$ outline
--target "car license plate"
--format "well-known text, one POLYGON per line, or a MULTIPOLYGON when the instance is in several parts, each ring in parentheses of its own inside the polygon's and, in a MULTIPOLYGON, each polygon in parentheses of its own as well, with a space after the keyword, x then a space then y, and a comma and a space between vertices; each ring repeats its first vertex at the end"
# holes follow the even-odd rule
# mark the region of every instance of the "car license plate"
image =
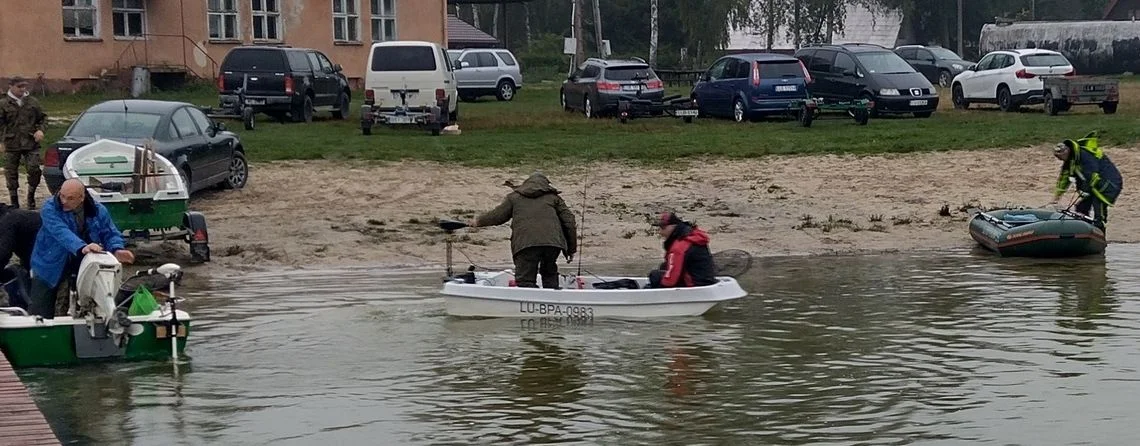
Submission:
POLYGON ((245 102, 246 105, 263 105, 265 104, 265 100, 263 99, 246 99, 245 102))
POLYGON ((698 110, 692 109, 688 109, 686 110, 677 110, 675 113, 676 116, 684 117, 689 116, 698 116, 698 110))
POLYGON ((909 103, 910 106, 924 106, 928 105, 928 100, 911 100, 909 103))
POLYGON ((621 88, 626 91, 636 91, 640 89, 640 85, 625 85, 621 88))
POLYGON ((775 87, 775 91, 778 92, 793 92, 797 91, 797 86, 793 85, 779 85, 775 87))
POLYGON ((1087 85, 1085 86, 1084 87, 1084 91, 1089 92, 1097 92, 1106 90, 1104 85, 1087 85))
POLYGON ((408 116, 388 116, 388 123, 393 124, 409 124, 414 122, 412 117, 408 116))

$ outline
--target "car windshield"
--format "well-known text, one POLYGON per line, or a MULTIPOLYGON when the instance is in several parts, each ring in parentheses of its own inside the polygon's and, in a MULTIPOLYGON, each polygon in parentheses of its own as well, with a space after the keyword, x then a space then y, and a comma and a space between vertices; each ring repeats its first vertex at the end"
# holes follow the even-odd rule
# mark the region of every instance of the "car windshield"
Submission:
POLYGON ((375 72, 394 71, 435 71, 437 67, 436 62, 436 56, 433 52, 432 47, 419 45, 410 46, 376 46, 373 51, 371 71, 375 72))
POLYGON ((936 59, 943 60, 960 60, 961 58, 954 52, 944 48, 928 48, 933 54, 936 59))
POLYGON ((915 72, 914 68, 895 53, 887 50, 882 52, 860 53, 856 54, 856 57, 868 72, 874 74, 890 74, 911 73, 915 72))
POLYGON ((280 71, 286 69, 285 60, 282 51, 270 49, 235 49, 224 59, 221 69, 225 71, 280 71))
POLYGON ((631 81, 636 78, 642 80, 657 79, 656 74, 647 66, 627 66, 607 68, 605 76, 607 80, 616 81, 631 81))
POLYGON ((162 115, 136 112, 101 111, 84 113, 73 125, 67 135, 71 137, 82 137, 131 138, 152 138, 162 115))
POLYGON ((1065 57, 1059 54, 1051 54, 1045 53, 1043 54, 1036 54, 1023 56, 1021 57, 1023 65, 1030 67, 1039 67, 1060 66, 1069 65, 1070 63, 1065 57))
POLYGON ((762 79, 767 78, 804 78, 804 73, 798 61, 782 61, 780 62, 761 62, 759 65, 759 74, 762 79))

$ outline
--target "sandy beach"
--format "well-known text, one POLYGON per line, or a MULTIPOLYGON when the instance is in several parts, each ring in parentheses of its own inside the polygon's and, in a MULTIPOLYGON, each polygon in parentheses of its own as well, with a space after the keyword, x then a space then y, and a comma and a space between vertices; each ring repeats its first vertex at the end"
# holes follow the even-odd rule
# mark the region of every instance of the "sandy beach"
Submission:
MULTIPOLYGON (((711 233, 713 250, 741 248, 755 255, 834 254, 968 247, 974 245, 966 230, 970 207, 1038 206, 1048 202, 1060 166, 1045 147, 1007 150, 946 152, 879 156, 775 156, 752 160, 690 160, 685 167, 671 169, 602 163, 545 171, 578 217, 582 232, 581 254, 584 264, 658 259, 662 248, 648 217, 669 208, 711 233)), ((444 235, 432 224, 438 218, 466 218, 495 206, 509 190, 504 181, 521 182, 533 169, 466 168, 424 162, 362 163, 320 161, 252 164, 250 184, 242 191, 209 191, 194 196, 190 207, 207 215, 213 260, 198 270, 295 267, 443 265, 444 235)), ((1107 152, 1126 177, 1125 189, 1111 215, 1110 242, 1133 242, 1140 239, 1140 221, 1126 179, 1140 167, 1137 151, 1110 147, 1107 152)), ((463 231, 457 246, 479 265, 510 265, 509 225, 463 231)), ((189 261, 185 242, 140 245, 143 262, 189 261)), ((1067 206, 1073 193, 1061 200, 1067 206)))

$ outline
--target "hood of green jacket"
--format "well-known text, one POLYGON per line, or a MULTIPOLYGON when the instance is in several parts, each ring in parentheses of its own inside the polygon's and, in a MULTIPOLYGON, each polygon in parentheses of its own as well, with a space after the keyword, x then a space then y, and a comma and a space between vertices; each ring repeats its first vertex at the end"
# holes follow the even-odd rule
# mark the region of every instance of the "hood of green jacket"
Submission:
POLYGON ((514 191, 525 197, 532 198, 538 197, 550 193, 557 194, 561 193, 557 189, 552 186, 549 180, 544 174, 535 172, 519 186, 514 189, 514 191))

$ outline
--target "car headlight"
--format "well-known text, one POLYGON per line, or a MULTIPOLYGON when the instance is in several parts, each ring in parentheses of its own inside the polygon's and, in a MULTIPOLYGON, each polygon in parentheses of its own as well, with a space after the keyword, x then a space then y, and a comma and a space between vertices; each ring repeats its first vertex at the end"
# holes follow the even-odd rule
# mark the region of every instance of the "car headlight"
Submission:
POLYGON ((964 66, 960 64, 954 63, 956 64, 952 64, 952 68, 955 70, 959 70, 960 71, 964 69, 964 66))
POLYGON ((899 96, 900 94, 898 89, 891 89, 885 88, 880 90, 880 95, 887 96, 899 96))

